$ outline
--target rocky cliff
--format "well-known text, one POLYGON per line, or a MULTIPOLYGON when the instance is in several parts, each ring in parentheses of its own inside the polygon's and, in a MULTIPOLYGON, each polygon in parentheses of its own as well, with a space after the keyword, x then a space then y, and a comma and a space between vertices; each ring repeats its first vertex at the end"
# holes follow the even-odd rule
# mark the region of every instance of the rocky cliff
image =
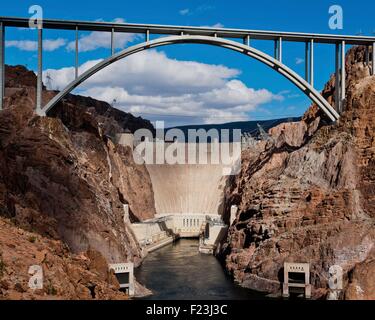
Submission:
MULTIPOLYGON (((375 283, 375 166, 375 77, 370 75, 370 69, 364 62, 364 48, 356 47, 349 51, 346 58, 347 82, 347 94, 344 113, 337 123, 331 125, 315 104, 311 106, 300 122, 282 124, 270 130, 271 140, 259 142, 255 148, 243 151, 241 175, 232 178, 226 189, 226 212, 228 218, 231 205, 237 205, 239 209, 236 219, 230 228, 227 240, 223 243, 220 255, 225 263, 227 269, 242 286, 271 293, 280 292, 280 284, 283 280, 283 262, 306 262, 311 264, 311 282, 314 288, 313 298, 333 297, 328 288, 329 268, 333 265, 340 265, 344 271, 344 288, 337 298, 352 299, 375 299, 375 283)), ((335 80, 333 75, 322 93, 330 102, 334 102, 335 80)))
MULTIPOLYGON (((129 148, 116 144, 115 135, 127 129, 134 131, 139 128, 153 129, 149 122, 112 108, 107 104, 88 98, 71 95, 59 105, 55 111, 47 117, 39 117, 33 113, 35 102, 35 74, 22 67, 6 67, 6 88, 5 109, 0 114, 0 229, 7 228, 8 232, 3 232, 3 236, 16 241, 9 241, 16 251, 28 251, 28 247, 36 245, 28 243, 24 238, 17 241, 17 232, 30 232, 42 240, 37 243, 43 253, 44 246, 51 256, 48 261, 61 271, 61 277, 71 274, 64 266, 74 264, 64 259, 74 259, 71 255, 86 252, 93 252, 108 262, 134 261, 137 265, 141 259, 141 251, 129 227, 128 222, 124 222, 124 205, 128 203, 130 210, 130 220, 137 221, 153 217, 155 213, 153 194, 150 178, 146 168, 135 164, 129 148), (57 254, 65 244, 67 249, 62 255, 57 254)), ((12 279, 12 272, 23 279, 27 277, 27 269, 6 267, 3 276, 7 279, 12 279)), ((8 254, 7 241, 0 241, 0 252, 5 260, 4 265, 8 267, 13 259, 8 254)), ((43 91, 44 102, 51 98, 56 92, 43 91)), ((65 291, 69 297, 76 298, 78 288, 65 291)), ((80 259, 75 272, 79 274, 86 262, 80 259)), ((6 286, 11 290, 15 284, 10 280, 6 286)), ((73 274, 69 281, 75 283, 73 274)), ((100 281, 105 283, 106 279, 101 276, 100 281)), ((48 264, 43 262, 43 266, 48 268, 48 264)), ((30 248, 30 255, 35 250, 30 248)))
POLYGON ((114 275, 108 272, 108 266, 103 256, 96 251, 92 250, 76 255, 72 254, 67 246, 61 241, 51 239, 15 226, 13 222, 0 217, 0 299, 9 299, 13 300, 26 299, 50 300, 54 299, 127 299, 126 295, 119 290, 119 285, 114 275), (32 274, 28 273, 30 267, 35 265, 42 266, 43 270, 43 289, 30 290, 29 283, 32 274))

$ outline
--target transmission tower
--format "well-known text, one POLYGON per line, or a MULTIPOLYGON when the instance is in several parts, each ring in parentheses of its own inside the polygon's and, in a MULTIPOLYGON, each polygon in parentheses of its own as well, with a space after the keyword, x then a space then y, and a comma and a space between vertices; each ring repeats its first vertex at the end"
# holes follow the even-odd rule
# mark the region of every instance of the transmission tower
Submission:
POLYGON ((262 141, 263 140, 269 140, 270 137, 259 123, 257 123, 257 126, 259 131, 259 135, 262 141))
POLYGON ((53 89, 52 86, 52 82, 53 80, 49 73, 47 73, 46 76, 46 84, 47 88, 51 90, 53 89))
POLYGON ((241 141, 241 145, 242 149, 245 149, 254 147, 256 145, 256 141, 252 136, 250 132, 245 132, 242 134, 241 141))
POLYGON ((103 116, 107 118, 109 115, 112 108, 114 108, 117 103, 117 99, 115 99, 117 98, 113 99, 111 103, 109 105, 106 111, 103 115, 103 116))
POLYGON ((112 108, 115 108, 115 106, 117 103, 117 99, 115 99, 117 98, 113 99, 111 104, 110 104, 112 108))

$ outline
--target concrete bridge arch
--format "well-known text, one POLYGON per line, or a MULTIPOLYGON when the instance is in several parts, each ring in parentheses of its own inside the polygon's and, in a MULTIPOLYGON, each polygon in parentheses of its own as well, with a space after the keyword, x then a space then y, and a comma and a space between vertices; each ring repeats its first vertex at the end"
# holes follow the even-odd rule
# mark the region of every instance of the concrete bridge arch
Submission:
POLYGON ((78 86, 92 76, 101 70, 115 62, 134 54, 145 50, 173 44, 189 43, 206 44, 221 47, 238 52, 261 62, 277 71, 294 84, 328 116, 333 121, 338 120, 340 116, 337 112, 312 85, 280 61, 263 52, 256 49, 250 46, 234 41, 214 36, 188 35, 181 35, 179 36, 168 36, 149 41, 144 42, 125 49, 115 54, 100 62, 82 74, 69 84, 46 105, 41 111, 44 115, 53 108, 68 94, 78 86))

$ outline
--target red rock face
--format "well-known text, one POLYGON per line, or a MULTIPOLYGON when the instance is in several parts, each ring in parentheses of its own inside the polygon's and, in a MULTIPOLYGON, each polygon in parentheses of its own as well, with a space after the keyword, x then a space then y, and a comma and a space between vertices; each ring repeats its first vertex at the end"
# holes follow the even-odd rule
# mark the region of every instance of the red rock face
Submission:
POLYGON ((26 299, 51 300, 60 299, 82 299, 86 300, 95 299, 127 299, 126 295, 120 291, 116 277, 107 271, 106 261, 102 255, 98 252, 91 250, 85 254, 73 255, 62 242, 43 237, 38 234, 28 232, 20 228, 15 227, 13 223, 0 218, 0 299, 9 299, 13 300, 26 299), (28 285, 31 275, 28 274, 29 266, 38 265, 43 268, 43 289, 31 290, 28 285))
POLYGON ((28 70, 28 69, 21 65, 14 66, 10 66, 6 65, 5 68, 5 87, 10 88, 16 88, 33 87, 35 88, 37 83, 36 78, 36 77, 33 71, 28 70))
MULTIPOLYGON (((311 264, 311 281, 314 287, 313 294, 315 298, 326 296, 328 292, 328 268, 333 265, 340 265, 344 270, 345 287, 340 297, 348 299, 352 298, 373 299, 375 277, 374 260, 375 220, 375 172, 374 168, 375 136, 375 77, 369 76, 369 68, 363 64, 364 48, 352 48, 347 56, 347 95, 345 111, 338 123, 330 124, 315 104, 308 109, 301 122, 283 124, 269 131, 274 141, 260 142, 256 148, 244 151, 241 175, 232 179, 226 191, 227 215, 232 204, 240 206, 237 218, 230 229, 227 241, 223 244, 221 257, 225 259, 226 267, 243 286, 267 292, 280 292, 280 284, 283 280, 282 269, 284 262, 306 262, 311 264)), ((330 79, 322 93, 330 102, 334 101, 334 78, 330 79)))
MULTIPOLYGON (((133 131, 141 127, 152 127, 149 122, 115 110, 105 113, 109 106, 106 103, 80 97, 71 96, 57 108, 53 117, 38 117, 33 112, 35 101, 35 75, 21 67, 11 68, 7 68, 6 108, 0 114, 0 219, 9 218, 15 225, 44 237, 64 241, 68 246, 70 251, 76 253, 92 250, 100 253, 107 262, 117 262, 134 261, 137 265, 142 258, 140 249, 130 228, 124 221, 124 204, 129 204, 131 220, 137 221, 153 217, 155 213, 153 194, 150 178, 145 167, 134 164, 130 149, 114 144, 113 136, 127 128, 133 131)), ((43 98, 46 102, 56 93, 44 92, 43 98)), ((1 241, 0 252, 4 249, 1 241)), ((16 247, 22 244, 15 242, 16 247)))

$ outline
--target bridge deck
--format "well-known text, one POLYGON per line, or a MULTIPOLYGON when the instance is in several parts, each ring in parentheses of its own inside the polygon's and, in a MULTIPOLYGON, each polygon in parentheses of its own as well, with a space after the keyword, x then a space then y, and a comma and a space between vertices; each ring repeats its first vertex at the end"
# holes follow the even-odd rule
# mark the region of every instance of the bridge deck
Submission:
MULTIPOLYGON (((347 45, 365 45, 366 47, 368 65, 370 65, 370 47, 372 47, 372 59, 371 74, 375 74, 375 37, 325 34, 285 32, 220 28, 164 25, 119 23, 114 22, 42 19, 43 27, 38 30, 38 60, 36 110, 37 115, 43 116, 67 94, 77 86, 102 68, 130 54, 150 48, 152 42, 155 47, 175 43, 200 43, 213 44, 244 53, 270 66, 286 77, 298 87, 324 111, 332 121, 337 120, 345 102, 345 54, 347 45), (43 29, 75 30, 75 80, 71 83, 42 109, 43 43, 43 29), (336 90, 335 109, 314 89, 314 47, 316 43, 334 44, 336 48, 336 85, 342 90, 336 90), (111 36, 111 56, 105 61, 100 62, 94 67, 79 76, 79 31, 87 31, 108 32, 111 36), (282 63, 284 41, 305 43, 305 80, 282 63), (145 43, 139 44, 140 48, 131 47, 115 55, 114 32, 145 34, 145 43), (275 50, 274 60, 278 60, 279 64, 275 64, 268 55, 251 47, 250 40, 270 40, 274 42, 275 50), (161 34, 168 35, 169 43, 166 38, 150 40, 150 35, 159 35, 161 34), (243 39, 245 47, 239 48, 239 44, 231 39, 243 39)), ((0 17, 0 111, 3 107, 5 80, 4 70, 5 52, 5 27, 29 28, 30 18, 0 17)))
MULTIPOLYGON (((220 28, 181 26, 146 24, 116 23, 112 22, 68 20, 43 19, 43 29, 50 29, 73 30, 77 28, 82 31, 104 31, 111 32, 136 33, 146 34, 147 31, 151 34, 180 35, 181 33, 193 35, 212 36, 216 34, 218 37, 229 38, 244 38, 248 36, 252 39, 263 40, 278 40, 281 36, 284 41, 301 42, 306 42, 313 39, 315 43, 327 43, 336 44, 344 41, 348 44, 353 45, 372 45, 375 41, 375 37, 361 36, 343 35, 304 33, 257 30, 238 29, 220 28)), ((5 17, 0 17, 0 21, 7 27, 20 27, 29 28, 29 18, 5 17)))

